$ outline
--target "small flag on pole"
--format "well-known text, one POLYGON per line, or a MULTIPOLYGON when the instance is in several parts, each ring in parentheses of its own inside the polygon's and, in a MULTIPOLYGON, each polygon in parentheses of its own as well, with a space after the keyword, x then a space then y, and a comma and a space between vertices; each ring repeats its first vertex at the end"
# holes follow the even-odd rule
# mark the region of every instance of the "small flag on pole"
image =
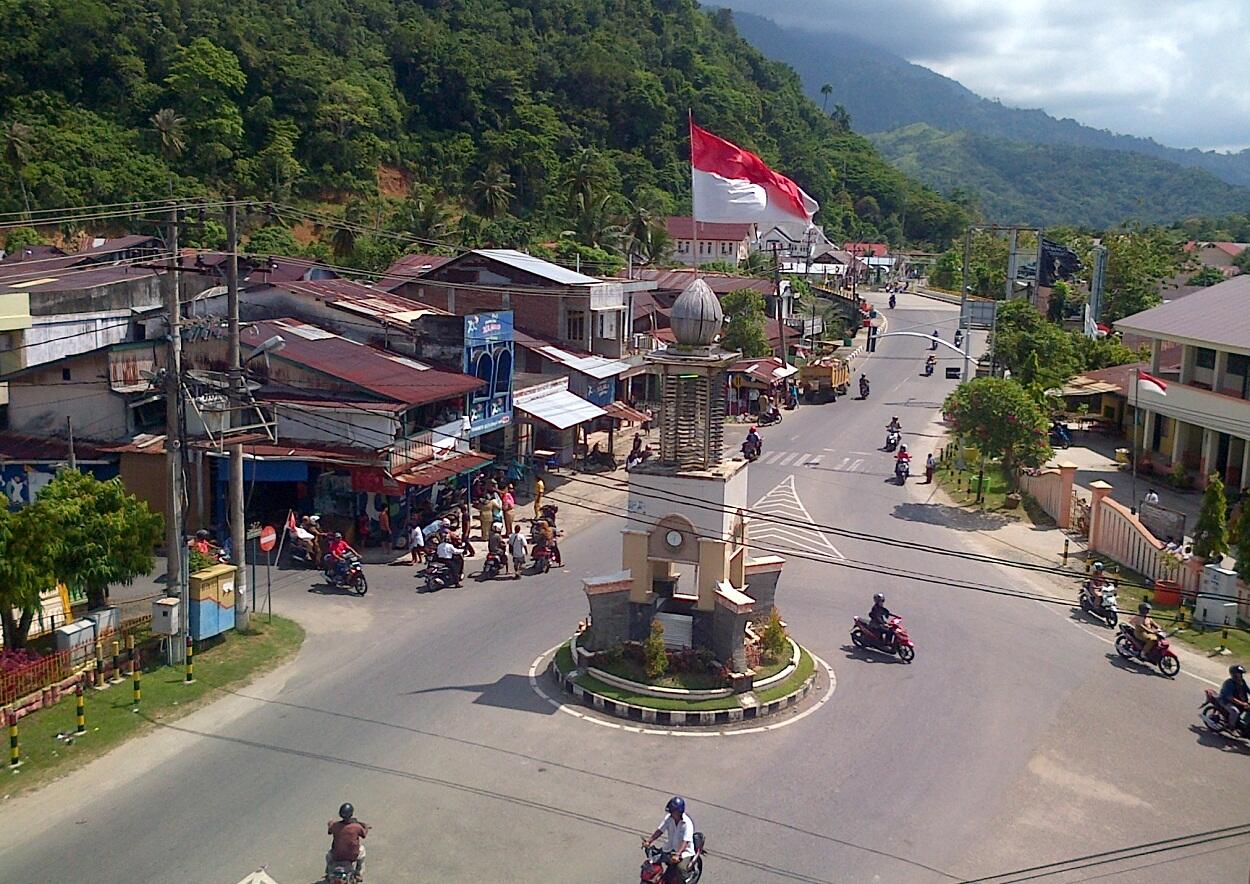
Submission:
POLYGON ((1143 389, 1161 396, 1166 396, 1166 382, 1149 374, 1143 370, 1137 369, 1137 379, 1139 390, 1143 389))

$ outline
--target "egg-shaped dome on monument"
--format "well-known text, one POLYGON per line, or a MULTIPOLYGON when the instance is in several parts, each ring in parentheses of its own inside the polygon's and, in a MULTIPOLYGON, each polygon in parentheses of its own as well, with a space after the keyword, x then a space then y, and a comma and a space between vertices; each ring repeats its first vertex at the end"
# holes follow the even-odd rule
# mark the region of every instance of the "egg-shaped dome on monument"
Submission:
POLYGON ((678 346, 705 347, 712 345, 721 330, 724 316, 719 300, 708 284, 700 277, 687 286, 675 301, 670 313, 671 325, 678 346))

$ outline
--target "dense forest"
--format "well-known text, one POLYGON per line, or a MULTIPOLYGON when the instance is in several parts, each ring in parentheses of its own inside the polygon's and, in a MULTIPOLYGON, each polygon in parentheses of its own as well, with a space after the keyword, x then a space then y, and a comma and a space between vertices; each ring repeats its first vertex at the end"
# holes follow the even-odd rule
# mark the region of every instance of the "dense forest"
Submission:
POLYGON ((625 230, 689 203, 687 110, 706 127, 749 148, 801 183, 823 206, 817 219, 833 237, 865 236, 943 247, 963 229, 964 210, 890 167, 865 139, 830 120, 804 93, 794 71, 763 56, 738 36, 728 13, 705 13, 689 0, 122 0, 10 0, 0 23, 0 116, 5 122, 6 162, 0 169, 0 211, 161 197, 169 193, 232 193, 369 219, 421 236, 442 235, 460 242, 527 245, 565 233, 588 247, 609 249, 625 230))
POLYGON ((1168 223, 1194 215, 1232 212, 1250 204, 1250 189, 1229 186, 1203 170, 1183 168, 1139 154, 1067 145, 1042 145, 969 133, 947 133, 921 123, 872 137, 883 154, 901 170, 948 194, 962 193, 979 205, 985 218, 999 222, 1046 225, 1067 224, 1104 228, 1131 222, 1168 223))

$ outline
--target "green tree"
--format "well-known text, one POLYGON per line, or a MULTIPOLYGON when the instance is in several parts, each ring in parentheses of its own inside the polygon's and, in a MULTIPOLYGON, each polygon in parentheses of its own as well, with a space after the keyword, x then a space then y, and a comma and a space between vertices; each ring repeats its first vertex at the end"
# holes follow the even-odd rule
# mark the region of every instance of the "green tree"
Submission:
POLYGON ((295 256, 300 254, 301 250, 290 229, 282 226, 267 226, 254 231, 248 238, 245 249, 248 254, 260 256, 295 256))
POLYGON ((1250 515, 1246 514, 1250 511, 1243 503, 1240 516, 1232 526, 1232 552, 1235 557, 1233 567, 1242 581, 1250 582, 1250 515))
POLYGON ((830 114, 830 118, 837 132, 844 133, 850 132, 852 127, 852 120, 849 112, 845 106, 839 103, 835 105, 834 109, 830 114))
POLYGON ((186 121, 171 108, 162 108, 151 117, 152 126, 157 135, 160 151, 166 162, 172 165, 183 153, 186 146, 185 125, 186 121))
POLYGON ((651 623, 649 633, 643 644, 644 664, 644 670, 648 678, 656 679, 662 676, 667 672, 668 666, 667 654, 663 638, 664 629, 662 623, 657 619, 653 619, 651 623))
POLYGON ((61 539, 55 532, 49 530, 48 506, 39 499, 14 513, 9 510, 7 497, 0 493, 0 622, 3 628, 3 643, 6 648, 23 648, 34 616, 40 607, 40 594, 53 588, 57 583, 55 565, 61 539))
POLYGON ((774 607, 761 635, 761 645, 764 651, 775 660, 779 659, 789 651, 789 644, 785 630, 780 618, 779 611, 774 607))
POLYGON ((43 239, 36 230, 30 227, 16 227, 8 230, 4 237, 4 248, 6 252, 13 253, 27 246, 43 244, 43 239))
POLYGON ((33 131, 29 125, 13 120, 5 126, 4 133, 6 161, 18 183, 22 198, 26 219, 30 218, 31 207, 24 174, 30 154, 33 131))
POLYGON ((515 191, 515 186, 510 176, 504 168, 497 164, 490 164, 473 184, 471 190, 480 210, 486 218, 494 220, 507 212, 515 191))
POLYGON ((1193 275, 1188 278, 1187 284, 1193 286, 1201 286, 1208 287, 1223 282, 1226 278, 1223 273, 1219 268, 1211 266, 1206 266, 1193 275))
POLYGON ((943 408, 948 425, 960 440, 975 447, 986 458, 1000 460, 1012 482, 1016 467, 1039 467, 1050 455, 1047 416, 1036 400, 1019 384, 1009 379, 987 377, 974 379, 960 385, 945 400, 943 408))
POLYGON ((217 45, 205 37, 197 37, 189 45, 179 48, 170 66, 166 84, 175 99, 175 106, 186 117, 188 140, 194 147, 194 155, 200 169, 211 174, 216 174, 241 143, 244 132, 242 115, 236 100, 247 86, 247 79, 240 66, 238 58, 230 51, 217 45))
POLYGON ((39 494, 38 501, 46 506, 45 529, 60 538, 55 557, 55 571, 60 580, 87 593, 89 609, 106 605, 110 583, 130 583, 136 577, 150 572, 154 564, 153 550, 163 537, 164 521, 160 514, 151 512, 146 503, 127 493, 119 478, 102 482, 90 475, 74 470, 64 469, 39 494))
POLYGON ((822 111, 827 112, 827 103, 833 91, 832 84, 826 83, 821 86, 820 91, 822 98, 822 111))
POLYGON ((1219 561, 1228 552, 1227 503, 1224 484, 1217 473, 1212 473, 1208 478, 1208 482, 1194 529, 1193 551, 1196 556, 1212 561, 1219 561))
POLYGON ((761 294, 753 290, 745 289, 728 293, 721 299, 722 309, 726 318, 721 344, 728 350, 741 352, 745 357, 759 357, 768 355, 771 351, 765 331, 765 301, 761 294))

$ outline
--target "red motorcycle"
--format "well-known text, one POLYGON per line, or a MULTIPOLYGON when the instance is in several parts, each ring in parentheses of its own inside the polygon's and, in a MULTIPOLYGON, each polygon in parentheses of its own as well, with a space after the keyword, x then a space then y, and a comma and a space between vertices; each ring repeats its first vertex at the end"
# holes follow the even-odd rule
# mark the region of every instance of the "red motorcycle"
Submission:
POLYGON ((891 655, 896 654, 902 662, 909 663, 914 660, 915 647, 900 617, 895 616, 889 617, 888 624, 893 629, 892 637, 882 633, 866 619, 856 616, 851 633, 851 640, 857 648, 878 650, 891 655))
POLYGON ((552 564, 552 551, 550 546, 546 545, 538 545, 533 548, 532 555, 535 573, 545 573, 549 572, 552 564))
POLYGON ((1170 678, 1174 678, 1181 669, 1178 657, 1170 648, 1166 632, 1161 634, 1148 658, 1142 656, 1142 644, 1138 641, 1132 625, 1127 624, 1119 624, 1119 633, 1115 641, 1115 649, 1123 659, 1134 660, 1157 666, 1161 673, 1170 678))
POLYGON ((1200 718, 1207 729, 1215 733, 1221 733, 1231 737, 1238 737, 1250 739, 1250 723, 1243 724, 1241 718, 1230 724, 1227 713, 1219 701, 1219 693, 1208 688, 1205 692, 1205 700, 1200 709, 1200 718))
MULTIPOLYGON (((646 860, 642 863, 640 875, 640 884, 658 884, 663 881, 666 869, 665 851, 653 845, 649 846, 644 844, 643 849, 646 854, 646 860)), ((685 874, 683 880, 684 884, 698 884, 702 874, 705 836, 700 832, 695 832, 693 839, 695 854, 691 862, 689 871, 685 874)))

